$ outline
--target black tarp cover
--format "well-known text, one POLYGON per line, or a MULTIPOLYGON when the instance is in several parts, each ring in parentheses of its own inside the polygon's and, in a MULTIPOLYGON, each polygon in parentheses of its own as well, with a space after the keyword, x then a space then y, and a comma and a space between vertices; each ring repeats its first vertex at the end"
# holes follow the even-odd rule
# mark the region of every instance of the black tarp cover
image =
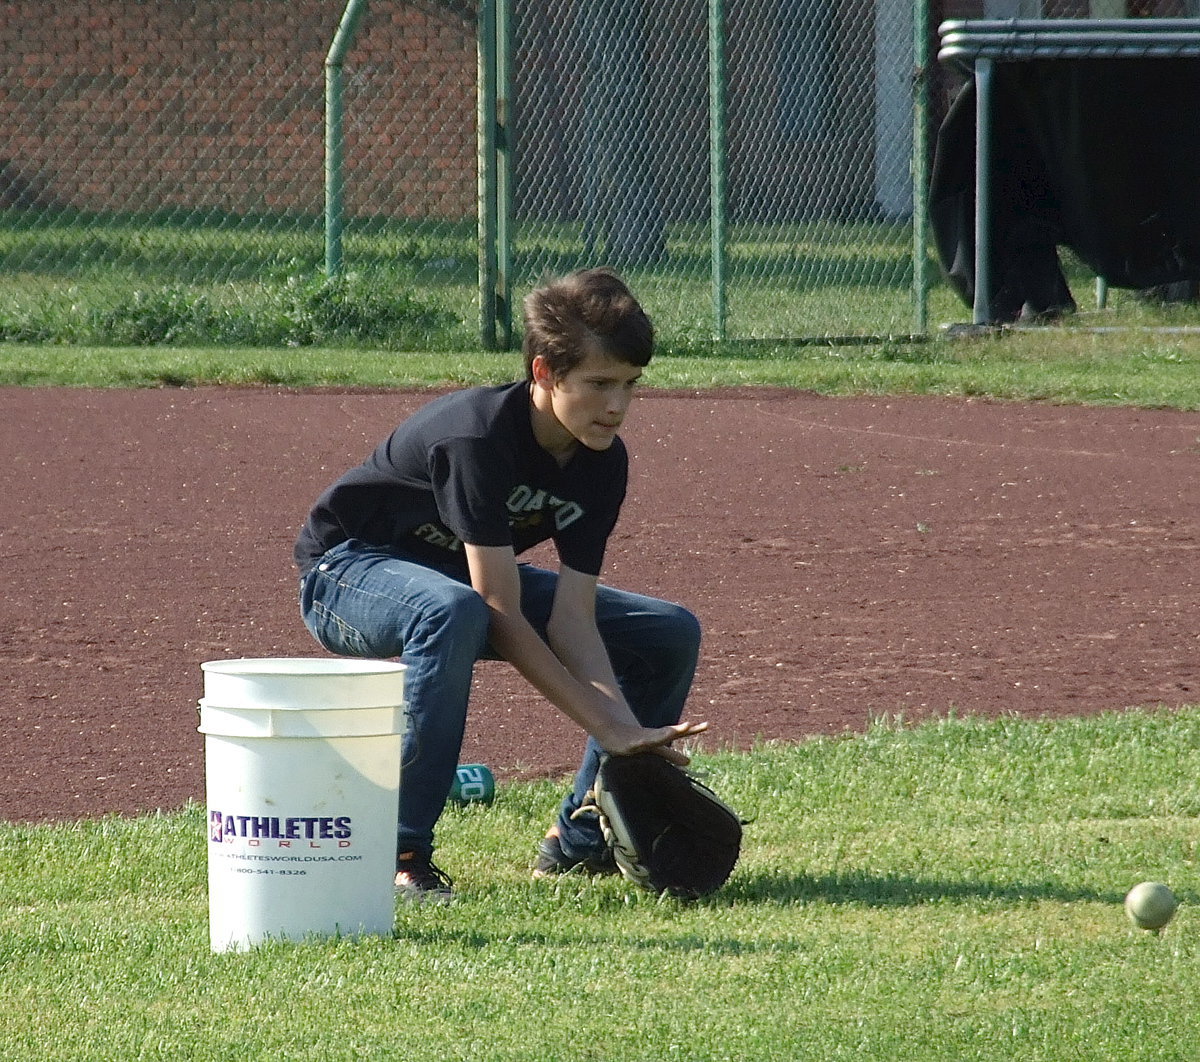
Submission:
MULTIPOLYGON (((1066 246, 1111 286, 1142 289, 1200 279, 1200 59, 1099 58, 1095 59, 1038 59, 994 64, 993 90, 991 315, 996 322, 1075 308, 1059 262, 1057 247, 1066 246)), ((930 217, 941 265, 967 306, 974 300, 975 86, 970 80, 954 101, 939 132, 931 178, 930 217)))

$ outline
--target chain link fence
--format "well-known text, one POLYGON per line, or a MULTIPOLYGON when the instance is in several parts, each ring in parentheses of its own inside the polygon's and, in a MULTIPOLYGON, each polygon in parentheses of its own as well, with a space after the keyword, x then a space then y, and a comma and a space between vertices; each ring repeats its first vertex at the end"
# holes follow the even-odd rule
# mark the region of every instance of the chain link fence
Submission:
POLYGON ((515 242, 514 279, 520 287, 545 272, 592 259, 612 262, 639 278, 658 319, 679 335, 783 338, 913 331, 915 319, 913 201, 914 7, 910 0, 723 0, 678 0, 650 5, 639 0, 515 0, 515 242))
MULTIPOLYGON (((664 342, 892 334, 923 330, 925 278, 921 188, 920 51, 930 15, 917 0, 483 0, 369 0, 339 70, 342 169, 326 172, 327 63, 346 0, 202 0, 187 4, 67 2, 8 2, 0 45, 0 337, 40 338, 100 338, 103 323, 126 322, 109 336, 129 341, 195 338, 306 341, 322 338, 304 322, 328 268, 330 188, 338 190, 337 265, 363 292, 403 291, 427 314, 405 341, 476 345, 490 327, 480 263, 496 257, 508 314, 525 291, 548 274, 601 262, 622 268, 652 311, 664 342), (499 26, 498 138, 501 160, 497 228, 480 233, 479 28, 489 7, 499 26), (160 304, 192 311, 192 332, 154 329, 151 309, 160 304), (252 307, 275 331, 246 324, 252 307)), ((380 338, 361 322, 348 337, 372 343, 380 338)))

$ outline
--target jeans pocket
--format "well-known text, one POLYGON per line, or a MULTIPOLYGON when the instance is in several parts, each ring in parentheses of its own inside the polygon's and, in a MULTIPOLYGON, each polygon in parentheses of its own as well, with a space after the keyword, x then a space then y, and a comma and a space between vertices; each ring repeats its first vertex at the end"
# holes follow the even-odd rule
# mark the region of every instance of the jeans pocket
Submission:
POLYGON ((332 591, 337 585, 337 578, 329 573, 329 564, 323 562, 314 567, 300 582, 300 607, 302 619, 306 627, 319 644, 332 653, 345 656, 370 657, 374 655, 370 651, 365 637, 355 626, 347 621, 322 600, 323 591, 332 591))
POLYGON ((306 627, 318 642, 329 651, 338 655, 364 657, 372 657, 363 634, 319 602, 314 602, 302 615, 306 627))

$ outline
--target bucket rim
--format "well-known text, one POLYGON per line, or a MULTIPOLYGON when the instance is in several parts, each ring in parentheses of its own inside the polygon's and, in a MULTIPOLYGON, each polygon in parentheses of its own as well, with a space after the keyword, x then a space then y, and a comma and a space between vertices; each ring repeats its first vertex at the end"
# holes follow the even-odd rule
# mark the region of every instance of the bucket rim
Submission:
POLYGON ((323 677, 335 677, 396 674, 407 670, 406 665, 397 661, 334 657, 272 657, 260 658, 240 657, 201 662, 201 670, 215 674, 242 677, 323 677))

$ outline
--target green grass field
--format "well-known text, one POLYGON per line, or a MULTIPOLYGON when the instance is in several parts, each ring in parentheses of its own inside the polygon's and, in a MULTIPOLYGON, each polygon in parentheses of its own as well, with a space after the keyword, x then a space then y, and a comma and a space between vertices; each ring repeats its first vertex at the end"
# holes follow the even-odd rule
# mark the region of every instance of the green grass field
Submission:
MULTIPOLYGON (((144 219, 68 219, 36 227, 0 227, 0 267, 7 281, 0 299, 0 385, 131 387, 229 385, 415 387, 462 385, 511 379, 521 371, 519 354, 480 351, 473 234, 465 228, 397 225, 360 233, 349 244, 356 270, 331 281, 320 273, 317 232, 201 225, 151 225, 144 219)), ((1027 400, 1200 408, 1200 311, 1192 305, 1155 305, 1115 290, 1105 311, 1089 308, 1089 278, 1077 263, 1065 262, 1082 311, 1059 325, 956 338, 941 327, 971 317, 943 282, 929 292, 929 333, 911 336, 911 268, 905 247, 877 226, 806 226, 787 235, 742 232, 730 294, 730 336, 790 337, 714 341, 703 232, 680 232, 669 266, 632 272, 628 277, 657 324, 660 350, 645 382, 658 387, 783 386, 834 394, 944 394, 1027 400), (800 282, 788 271, 799 262, 829 258, 826 284, 800 282), (816 340, 836 323, 841 341, 816 340)), ((522 254, 564 270, 576 266, 565 230, 560 241, 523 249, 522 254)))
MULTIPOLYGON (((148 346, 319 347, 456 352, 479 346, 478 232, 474 220, 358 219, 345 232, 344 273, 330 280, 325 275, 321 217, 261 216, 38 213, 0 208, 0 341, 107 347, 148 346)), ((927 324, 919 329, 911 229, 908 223, 813 220, 771 224, 740 222, 730 227, 724 275, 725 338, 766 342, 821 337, 904 336, 971 319, 970 312, 945 281, 930 247, 923 278, 927 324)), ((627 267, 623 272, 655 321, 664 350, 681 353, 707 349, 715 327, 710 231, 707 225, 675 220, 666 229, 667 258, 659 264, 627 267)), ((524 217, 514 233, 510 276, 517 330, 521 297, 544 277, 590 264, 579 224, 524 217)), ((1200 325, 1200 309, 1193 305, 1154 305, 1127 291, 1112 289, 1105 311, 1095 311, 1094 275, 1065 249, 1061 265, 1082 312, 1071 323, 1119 327, 1200 325)))
MULTIPOLYGON (((935 394, 1021 400, 1200 409, 1200 336, 1139 330, 1095 333, 1061 327, 972 338, 935 338, 925 342, 819 346, 733 344, 717 349, 664 350, 652 363, 644 379, 650 387, 782 386, 833 394, 935 394)), ((101 347, 0 343, 0 385, 130 387, 226 385, 420 387, 497 382, 516 378, 522 371, 519 353, 413 352, 318 347, 268 348, 171 346, 101 347)))
POLYGON ((1197 924, 1196 817, 1200 810, 1200 711, 1145 710, 1067 721, 950 719, 910 727, 884 720, 862 734, 697 757, 706 779, 750 819, 742 859, 726 889, 696 904, 657 899, 613 879, 528 880, 529 857, 560 792, 551 782, 502 786, 495 804, 449 809, 442 824, 440 859, 457 880, 459 898, 447 908, 399 906, 394 937, 269 944, 247 954, 212 954, 207 946, 204 811, 196 807, 149 818, 0 829, 0 1057, 16 1059, 403 1060, 852 1060, 1191 1060, 1200 1036, 1200 929, 1197 924), (1161 934, 1134 929, 1121 909, 1124 892, 1143 878, 1167 881, 1183 902, 1178 916, 1161 934))

